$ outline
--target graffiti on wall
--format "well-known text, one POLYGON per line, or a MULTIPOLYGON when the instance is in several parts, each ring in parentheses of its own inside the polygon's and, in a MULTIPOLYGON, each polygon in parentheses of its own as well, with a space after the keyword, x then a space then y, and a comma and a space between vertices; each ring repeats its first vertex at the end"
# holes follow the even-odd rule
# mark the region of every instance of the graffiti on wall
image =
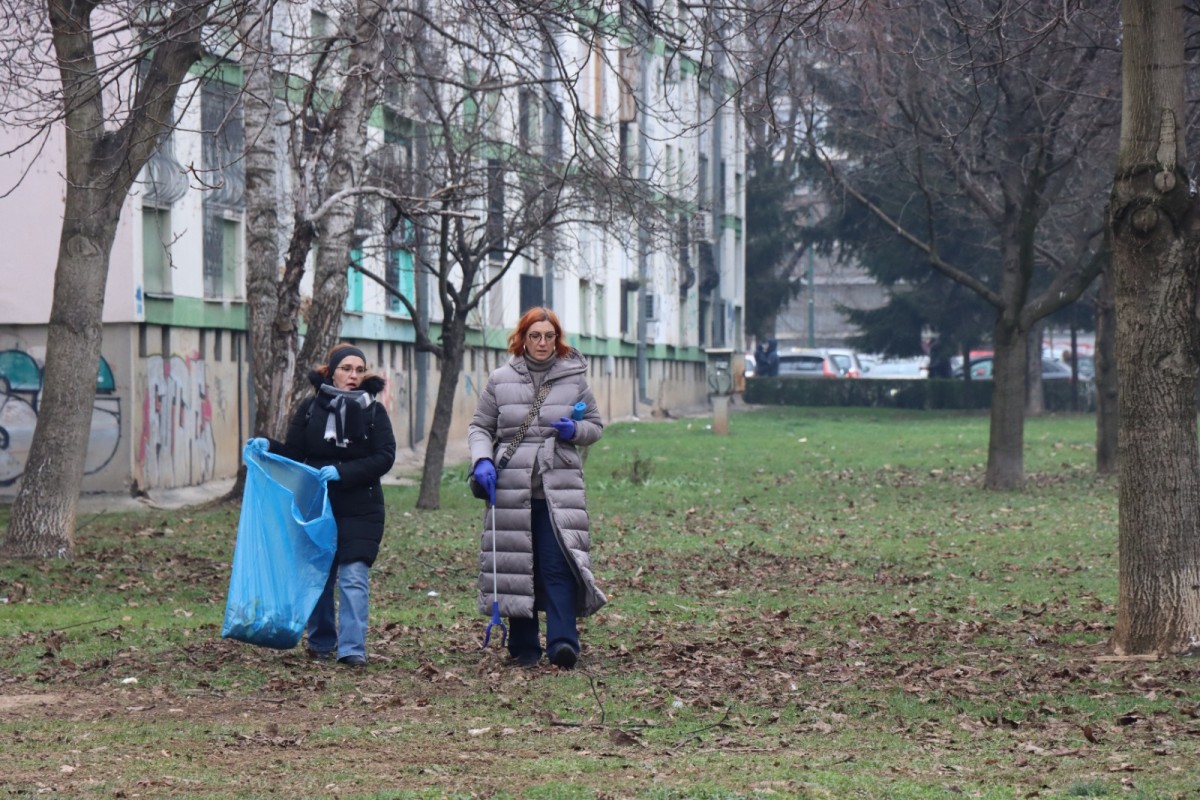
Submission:
POLYGON ((195 485, 211 479, 214 475, 216 458, 211 399, 206 377, 205 361, 197 356, 190 357, 154 355, 146 359, 146 390, 143 396, 142 436, 138 456, 142 479, 139 484, 144 488, 195 485))
MULTIPOLYGON (((22 476, 36 426, 43 385, 43 367, 28 353, 22 350, 10 349, 0 351, 0 487, 11 486, 22 476)), ((101 357, 96 382, 96 390, 84 469, 85 475, 97 473, 111 461, 116 452, 120 438, 121 422, 120 398, 115 395, 115 383, 111 369, 105 359, 101 357)))

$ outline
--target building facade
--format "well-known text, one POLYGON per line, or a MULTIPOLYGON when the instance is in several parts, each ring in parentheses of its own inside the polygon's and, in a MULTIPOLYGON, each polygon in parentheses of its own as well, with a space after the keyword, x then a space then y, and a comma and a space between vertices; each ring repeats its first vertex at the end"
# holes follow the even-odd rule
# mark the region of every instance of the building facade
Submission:
MULTIPOLYGON (((505 360, 503 338, 526 308, 541 304, 557 310, 574 344, 590 358, 594 391, 606 420, 705 408, 708 400, 705 349, 719 346, 742 350, 744 157, 741 121, 725 96, 731 89, 718 66, 701 64, 661 43, 635 48, 619 36, 604 44, 564 33, 559 43, 578 65, 578 103, 557 106, 593 115, 612 136, 619 168, 636 172, 672 212, 674 235, 627 232, 583 222, 562 228, 552 248, 512 266, 495 286, 478 313, 456 398, 451 438, 465 439, 467 421, 489 372, 505 360)), ((235 475, 253 418, 246 322, 245 220, 238 70, 199 71, 178 104, 173 129, 127 199, 109 265, 101 364, 79 366, 80 379, 97 383, 83 488, 85 492, 158 489, 194 485, 235 475)), ((0 178, 15 189, 1 203, 0 232, 7 244, 0 264, 0 499, 15 497, 36 426, 63 199, 61 147, 53 140, 37 154, 27 149, 0 163, 0 178)), ((436 248, 437 241, 415 242, 395 231, 364 229, 353 252, 341 339, 356 343, 389 383, 385 398, 401 448, 420 448, 428 432, 439 374, 437 360, 417 351, 410 312, 384 285, 420 298, 420 247, 436 248)), ((413 157, 413 106, 385 92, 395 105, 371 116, 372 163, 395 166, 413 157)), ((508 97, 512 137, 520 135, 522 97, 508 97)), ((0 127, 0 139, 13 144, 21 133, 0 127)), ((440 310, 426 299, 430 323, 436 328, 440 310)), ((314 6, 309 25, 326 24, 314 6)))

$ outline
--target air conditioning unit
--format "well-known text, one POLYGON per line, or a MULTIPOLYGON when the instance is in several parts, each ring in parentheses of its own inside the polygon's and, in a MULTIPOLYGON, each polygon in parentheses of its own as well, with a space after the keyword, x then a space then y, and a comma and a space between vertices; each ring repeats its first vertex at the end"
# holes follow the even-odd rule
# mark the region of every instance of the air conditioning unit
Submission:
POLYGON ((712 216, 710 212, 702 212, 692 216, 690 235, 693 241, 712 241, 712 216))

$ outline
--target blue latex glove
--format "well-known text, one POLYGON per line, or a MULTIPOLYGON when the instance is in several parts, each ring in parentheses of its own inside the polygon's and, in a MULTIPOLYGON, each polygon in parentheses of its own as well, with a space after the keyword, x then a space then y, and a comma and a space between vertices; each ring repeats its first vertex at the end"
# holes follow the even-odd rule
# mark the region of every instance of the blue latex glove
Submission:
POLYGON ((328 465, 320 468, 318 477, 322 480, 327 482, 340 480, 340 475, 336 467, 331 465, 328 465))
POLYGON ((257 453, 264 453, 269 452, 269 441, 265 438, 259 437, 249 439, 248 444, 253 451, 257 453))
POLYGON ((481 459, 475 466, 473 472, 473 476, 475 480, 486 492, 488 496, 490 505, 495 506, 496 498, 496 485, 497 475, 495 467, 493 463, 490 459, 481 459))
POLYGON ((560 438, 569 441, 574 438, 576 431, 576 427, 575 422, 568 418, 562 417, 557 421, 550 424, 557 431, 560 438))

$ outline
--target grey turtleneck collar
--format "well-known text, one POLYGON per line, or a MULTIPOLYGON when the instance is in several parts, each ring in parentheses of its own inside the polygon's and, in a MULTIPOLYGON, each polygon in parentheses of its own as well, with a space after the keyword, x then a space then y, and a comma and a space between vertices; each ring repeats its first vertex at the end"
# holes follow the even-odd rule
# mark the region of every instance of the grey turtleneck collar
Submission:
POLYGON ((533 382, 534 390, 535 394, 539 391, 546 376, 557 360, 557 352, 552 352, 549 358, 543 361, 537 361, 527 354, 524 355, 525 362, 533 382))

